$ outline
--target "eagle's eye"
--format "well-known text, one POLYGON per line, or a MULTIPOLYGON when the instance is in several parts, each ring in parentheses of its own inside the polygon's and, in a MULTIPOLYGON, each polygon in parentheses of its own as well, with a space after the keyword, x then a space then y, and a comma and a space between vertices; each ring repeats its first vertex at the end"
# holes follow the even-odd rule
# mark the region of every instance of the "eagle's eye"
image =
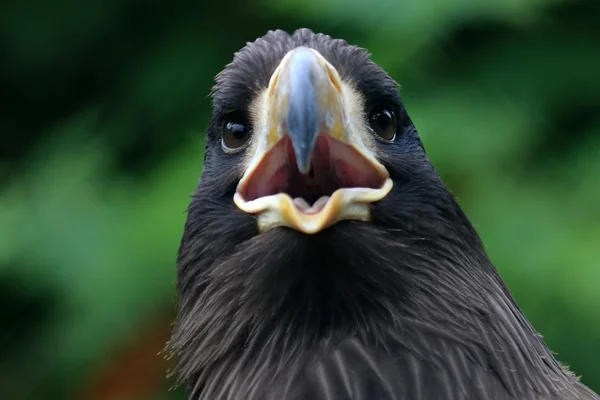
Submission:
POLYGON ((395 113, 391 108, 384 106, 377 106, 371 110, 367 119, 370 129, 380 137, 387 141, 391 141, 395 139, 397 128, 397 121, 395 113))
POLYGON ((233 113, 227 117, 223 124, 222 133, 222 144, 226 151, 237 150, 242 148, 248 141, 250 137, 250 133, 249 125, 241 116, 236 113, 233 113))

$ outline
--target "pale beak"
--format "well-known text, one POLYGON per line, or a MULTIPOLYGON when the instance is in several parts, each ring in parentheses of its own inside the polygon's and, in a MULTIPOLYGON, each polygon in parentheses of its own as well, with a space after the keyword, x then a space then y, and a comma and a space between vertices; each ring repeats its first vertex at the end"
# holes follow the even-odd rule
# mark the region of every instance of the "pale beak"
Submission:
POLYGON ((279 226, 286 226, 308 234, 316 233, 341 220, 357 220, 368 221, 370 217, 370 204, 380 200, 388 194, 393 184, 386 169, 375 157, 372 137, 364 122, 364 115, 356 110, 357 105, 356 92, 342 81, 336 69, 316 51, 305 47, 299 47, 289 52, 283 59, 271 78, 268 88, 257 104, 257 121, 251 142, 249 163, 234 196, 234 202, 243 211, 257 215, 260 232, 279 226))

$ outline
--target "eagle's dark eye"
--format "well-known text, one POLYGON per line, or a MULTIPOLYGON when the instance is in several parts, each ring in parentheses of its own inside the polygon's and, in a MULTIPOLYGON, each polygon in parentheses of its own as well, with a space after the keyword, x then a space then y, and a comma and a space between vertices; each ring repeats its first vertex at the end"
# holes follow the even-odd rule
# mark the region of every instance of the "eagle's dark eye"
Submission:
POLYGON ((393 110, 387 107, 375 107, 370 113, 368 117, 368 124, 373 131, 384 140, 391 141, 395 138, 397 129, 397 121, 396 116, 393 110))
POLYGON ((248 123, 237 115, 230 115, 224 123, 222 130, 222 145, 227 150, 234 150, 242 148, 248 141, 250 137, 250 131, 248 123))

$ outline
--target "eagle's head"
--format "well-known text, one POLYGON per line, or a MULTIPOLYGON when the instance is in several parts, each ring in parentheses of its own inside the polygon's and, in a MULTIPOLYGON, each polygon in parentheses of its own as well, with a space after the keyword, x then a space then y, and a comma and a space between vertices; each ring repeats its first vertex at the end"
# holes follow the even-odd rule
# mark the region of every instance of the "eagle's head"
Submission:
MULTIPOLYGON (((456 338, 488 372, 504 362, 507 356, 484 358, 477 349, 484 352, 506 332, 522 339, 522 358, 507 357, 520 365, 530 359, 547 369, 560 368, 519 311, 485 254, 478 236, 429 161, 417 131, 402 102, 397 84, 360 48, 304 28, 292 34, 274 30, 243 48, 217 77, 213 93, 213 114, 206 133, 205 165, 190 207, 178 261, 179 314, 171 346, 180 356, 180 377, 189 384, 191 398, 214 399, 304 398, 292 382, 311 384, 298 378, 314 358, 315 364, 341 352, 358 367, 355 373, 382 387, 413 387, 401 381, 409 376, 392 360, 376 361, 379 354, 393 354, 411 363, 410 353, 425 361, 432 347, 436 353, 433 364, 439 363, 456 338)), ((516 390, 519 377, 501 375, 497 380, 516 390)), ((431 371, 431 383, 435 386, 435 373, 431 371)), ((364 398, 360 397, 318 397, 309 398, 364 398)), ((474 374, 469 384, 477 386, 474 374)))

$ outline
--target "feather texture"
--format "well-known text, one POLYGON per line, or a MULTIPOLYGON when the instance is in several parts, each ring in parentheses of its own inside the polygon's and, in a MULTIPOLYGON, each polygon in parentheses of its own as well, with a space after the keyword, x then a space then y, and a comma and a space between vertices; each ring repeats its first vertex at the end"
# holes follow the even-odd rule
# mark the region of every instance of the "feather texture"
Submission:
POLYGON ((382 148, 380 156, 395 183, 392 193, 373 206, 371 223, 343 221, 316 235, 307 235, 282 227, 258 235, 255 218, 236 208, 231 200, 239 178, 242 155, 223 154, 218 143, 217 121, 221 112, 232 107, 244 107, 259 87, 263 87, 285 51, 302 44, 318 48, 346 78, 354 81, 370 104, 382 98, 402 104, 395 85, 379 67, 369 61, 366 51, 305 29, 290 35, 281 31, 272 32, 237 53, 234 60, 218 77, 214 92, 215 112, 208 130, 205 167, 190 206, 178 260, 179 314, 169 347, 179 358, 178 374, 193 400, 258 399, 364 400, 487 399, 599 399, 559 363, 520 311, 484 251, 479 237, 429 161, 415 129, 406 112, 400 114, 402 131, 393 145, 382 148))

